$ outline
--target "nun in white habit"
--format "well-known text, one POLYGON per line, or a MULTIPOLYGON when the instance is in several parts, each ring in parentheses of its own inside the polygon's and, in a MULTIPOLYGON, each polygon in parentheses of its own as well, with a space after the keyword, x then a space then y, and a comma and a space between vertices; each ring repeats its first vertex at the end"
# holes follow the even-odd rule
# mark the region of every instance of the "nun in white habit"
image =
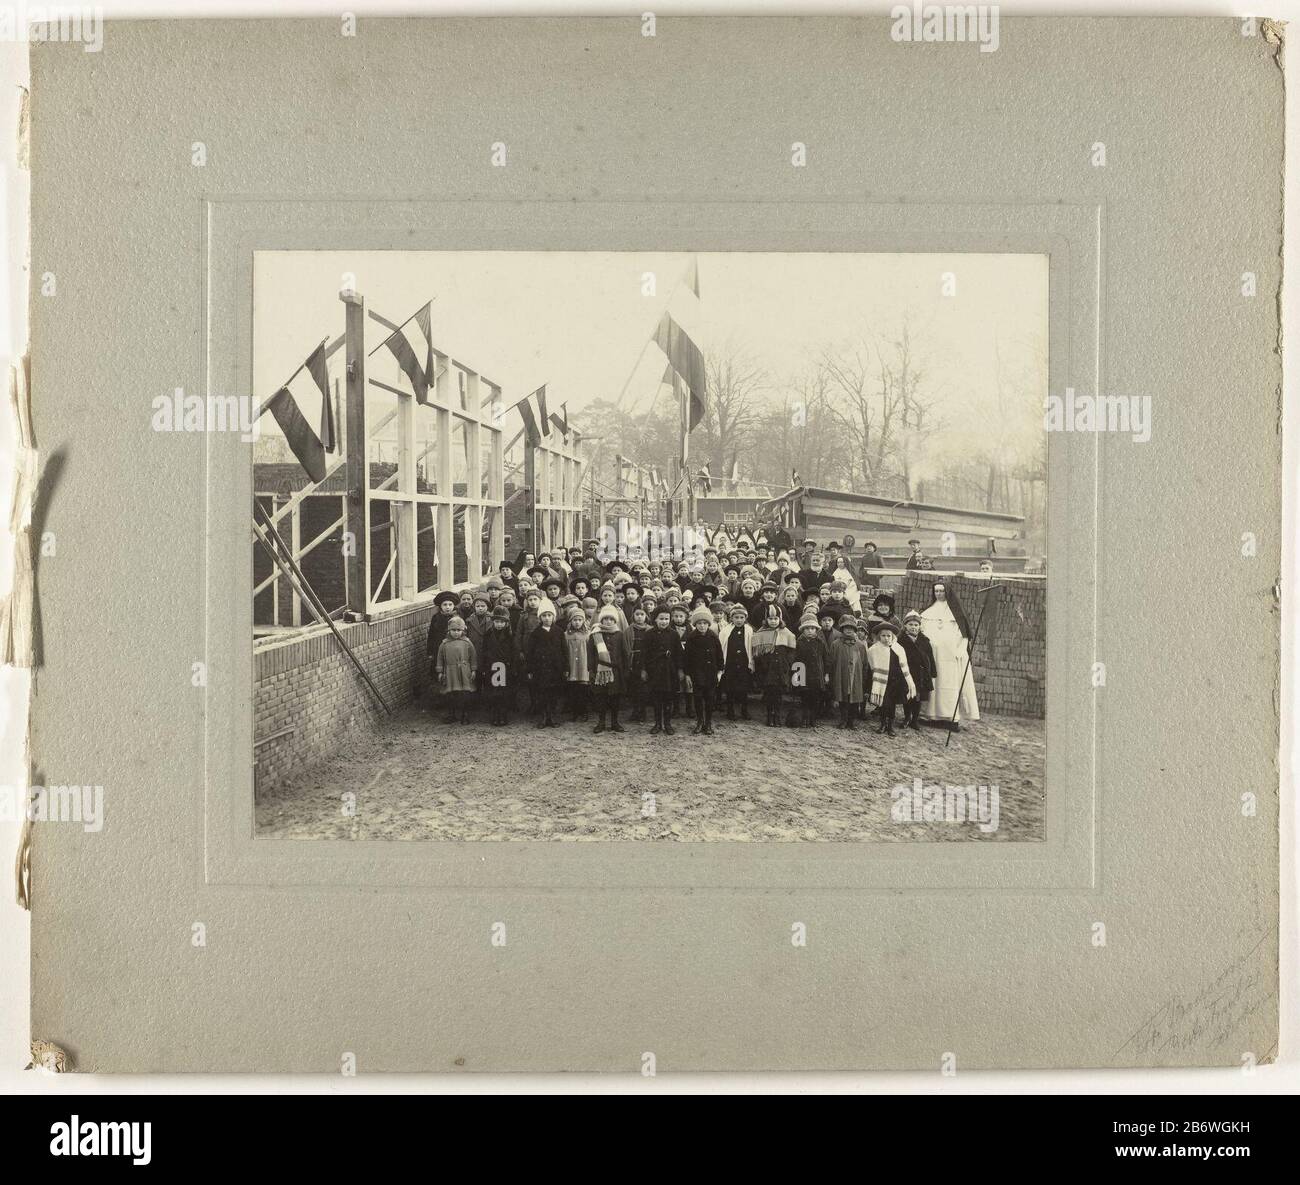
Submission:
POLYGON ((973 669, 968 674, 970 629, 969 624, 955 593, 949 590, 943 580, 933 583, 931 603, 921 612, 922 629, 933 649, 935 660, 934 688, 922 710, 925 719, 947 722, 956 719, 979 720, 973 669))

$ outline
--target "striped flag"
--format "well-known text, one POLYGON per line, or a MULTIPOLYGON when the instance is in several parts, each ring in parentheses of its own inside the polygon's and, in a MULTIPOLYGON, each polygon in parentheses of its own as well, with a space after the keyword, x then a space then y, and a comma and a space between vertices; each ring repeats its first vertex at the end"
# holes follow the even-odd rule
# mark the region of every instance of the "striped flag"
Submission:
POLYGON ((711 470, 707 461, 701 468, 698 477, 706 493, 711 492, 712 484, 711 470))
POLYGON ((535 447, 539 444, 543 435, 550 436, 551 422, 547 412, 545 385, 544 385, 514 405, 519 410, 524 426, 526 441, 530 447, 535 447))
POLYGON ((740 481, 740 476, 738 457, 733 459, 729 475, 729 480, 734 483, 740 481))
POLYGON ((661 472, 657 466, 651 466, 650 472, 651 482, 654 488, 659 488, 664 484, 661 472))
POLYGON ((692 431, 705 416, 706 380, 704 355, 698 343, 702 338, 703 319, 699 301, 698 266, 694 256, 682 280, 674 290, 654 335, 654 341, 666 357, 671 370, 679 377, 689 392, 687 431, 692 431))
POLYGON ((427 303, 389 336, 382 344, 387 347, 408 379, 418 403, 427 404, 429 390, 435 380, 433 349, 431 339, 431 304, 427 303))
POLYGON ((791 484, 792 488, 801 486, 802 482, 797 469, 792 468, 791 473, 791 484))
POLYGON ((335 430, 324 341, 322 342, 288 381, 268 402, 265 409, 272 413, 294 455, 314 482, 324 481, 326 467, 325 454, 336 450, 335 430), (320 406, 320 434, 312 429, 303 408, 312 409, 318 401, 320 406))

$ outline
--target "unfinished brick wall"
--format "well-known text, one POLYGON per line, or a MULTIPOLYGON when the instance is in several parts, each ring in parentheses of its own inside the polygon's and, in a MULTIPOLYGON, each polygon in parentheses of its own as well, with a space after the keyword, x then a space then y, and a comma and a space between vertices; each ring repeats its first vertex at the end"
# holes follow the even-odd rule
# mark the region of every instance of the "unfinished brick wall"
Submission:
MULTIPOLYGON (((1046 632, 1046 581, 1006 580, 1003 588, 984 594, 980 593, 991 581, 960 575, 943 576, 944 583, 955 592, 974 631, 983 601, 987 600, 973 655, 972 670, 981 711, 1044 718, 1045 712, 1046 632)), ((930 601, 934 573, 883 573, 884 590, 894 595, 899 618, 910 610, 923 611, 930 601)), ((863 592, 863 609, 868 614, 871 594, 863 592)))
MULTIPOLYGON (((352 730, 371 727, 385 715, 333 635, 328 632, 259 647, 254 655, 254 736, 255 786, 261 790, 302 766, 324 760, 341 748, 352 730)), ((340 630, 391 707, 396 709, 410 701, 426 665, 425 640, 433 605, 428 605, 371 622, 340 625, 340 630)))

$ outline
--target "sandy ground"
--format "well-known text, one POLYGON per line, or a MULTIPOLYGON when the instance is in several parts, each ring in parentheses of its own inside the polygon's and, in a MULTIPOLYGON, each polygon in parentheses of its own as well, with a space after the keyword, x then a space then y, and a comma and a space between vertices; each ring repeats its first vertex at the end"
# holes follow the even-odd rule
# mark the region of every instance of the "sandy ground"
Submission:
POLYGON ((593 721, 539 731, 521 714, 505 729, 481 723, 446 725, 440 714, 412 705, 378 730, 349 739, 346 754, 298 773, 260 796, 256 808, 258 837, 467 840, 599 840, 866 841, 1034 840, 1043 838, 1044 726, 1038 719, 987 717, 955 734, 946 751, 944 731, 924 726, 920 733, 903 730, 893 740, 862 724, 850 734, 826 719, 814 730, 765 727, 761 707, 751 707, 751 722, 715 720, 715 737, 691 736, 693 720, 677 721, 675 736, 649 736, 649 726, 624 722, 627 733, 592 735, 593 721), (894 786, 912 787, 917 777, 924 785, 997 786, 998 827, 990 832, 969 821, 917 822, 891 819, 894 786), (356 794, 355 815, 344 813, 343 794, 356 794), (653 793, 653 815, 643 798, 653 793))

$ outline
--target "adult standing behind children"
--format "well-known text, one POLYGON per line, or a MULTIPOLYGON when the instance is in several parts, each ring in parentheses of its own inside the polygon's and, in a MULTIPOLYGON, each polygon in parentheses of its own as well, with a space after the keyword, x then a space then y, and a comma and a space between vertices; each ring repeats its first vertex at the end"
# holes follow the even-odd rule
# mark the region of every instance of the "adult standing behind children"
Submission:
POLYGON ((934 656, 934 688, 921 713, 929 720, 951 725, 954 730, 960 730, 960 719, 978 721, 979 715, 973 672, 968 672, 970 631, 968 621, 956 593, 942 581, 934 581, 931 602, 921 614, 922 628, 931 645, 934 656))

